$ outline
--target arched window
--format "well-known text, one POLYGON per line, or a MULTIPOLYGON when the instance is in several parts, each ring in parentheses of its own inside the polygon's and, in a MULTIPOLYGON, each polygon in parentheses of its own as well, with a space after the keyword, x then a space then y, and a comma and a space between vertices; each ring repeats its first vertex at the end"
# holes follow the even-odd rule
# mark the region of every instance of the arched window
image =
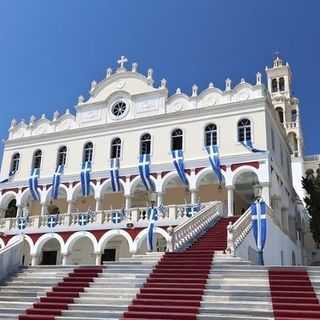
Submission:
POLYGON ((272 92, 277 92, 278 90, 278 83, 277 79, 272 79, 272 92))
POLYGON ((251 123, 249 119, 243 119, 238 122, 238 141, 241 142, 246 141, 250 141, 251 139, 251 123))
POLYGON ((10 174, 10 176, 15 174, 18 171, 19 167, 20 159, 20 155, 19 153, 15 153, 12 158, 10 170, 9 176, 10 174))
POLYGON ((42 151, 39 149, 40 150, 36 150, 33 156, 33 162, 32 169, 40 168, 41 166, 42 155, 42 151))
POLYGON ((57 165, 62 165, 64 166, 66 162, 67 151, 67 147, 65 146, 63 146, 59 148, 58 152, 57 161, 57 165))
POLYGON ((279 90, 281 91, 285 91, 285 81, 283 77, 282 77, 280 78, 279 79, 279 90))
POLYGON ((140 154, 150 154, 151 152, 151 135, 148 133, 147 133, 143 135, 142 136, 140 140, 140 154))
POLYGON ((206 146, 217 145, 217 128, 215 124, 210 124, 205 127, 205 144, 206 146))
POLYGON ((292 110, 291 113, 291 120, 292 122, 296 122, 297 118, 297 110, 292 110))
POLYGON ((171 149, 174 150, 182 150, 183 148, 183 133, 181 129, 176 129, 172 132, 171 141, 171 149))
POLYGON ((93 158, 93 144, 92 142, 88 142, 84 145, 83 154, 83 162, 87 162, 87 161, 91 162, 93 158))
POLYGON ((15 218, 17 216, 17 212, 16 199, 14 199, 10 201, 7 208, 5 212, 5 218, 15 218))
POLYGON ((110 157, 113 159, 120 158, 121 152, 121 139, 117 137, 112 140, 111 147, 111 153, 110 157))
POLYGON ((283 123, 284 121, 284 116, 283 109, 280 107, 276 108, 276 109, 280 123, 283 123))

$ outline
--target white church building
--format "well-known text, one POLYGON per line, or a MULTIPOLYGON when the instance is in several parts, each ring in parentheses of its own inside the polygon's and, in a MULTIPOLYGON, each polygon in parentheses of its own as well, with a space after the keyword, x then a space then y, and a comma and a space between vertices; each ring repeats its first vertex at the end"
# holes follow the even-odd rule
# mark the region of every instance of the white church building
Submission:
POLYGON ((0 246, 7 246, 20 236, 25 237, 24 264, 99 264, 103 261, 114 260, 147 250, 146 237, 148 222, 148 209, 152 204, 160 209, 156 229, 158 251, 174 250, 173 231, 191 221, 196 221, 208 209, 225 216, 239 216, 239 220, 228 231, 228 248, 249 260, 255 245, 249 235, 250 214, 247 210, 254 198, 255 185, 261 185, 263 198, 269 207, 269 228, 266 249, 266 263, 286 265, 308 263, 307 243, 309 223, 302 201, 301 178, 304 172, 303 136, 300 123, 299 100, 292 95, 292 77, 290 66, 277 57, 271 67, 266 67, 267 86, 262 83, 262 75, 258 71, 254 85, 242 80, 234 86, 228 78, 223 89, 216 88, 212 82, 202 92, 193 84, 190 95, 177 89, 173 95, 169 95, 165 78, 156 85, 151 68, 145 76, 139 72, 137 62, 130 65, 125 57, 121 57, 115 70, 107 69, 105 78, 98 82, 92 80, 89 99, 79 96, 74 113, 67 109, 63 115, 55 111, 50 119, 44 114, 38 119, 32 115, 29 121, 12 120, 8 137, 5 141, 1 170, 0 199, 0 246), (222 177, 221 182, 212 169, 206 147, 218 146, 222 177), (138 166, 143 155, 150 157, 150 180, 153 186, 152 192, 146 188, 138 166), (83 196, 80 176, 85 162, 90 164, 90 183, 88 193, 83 196), (185 182, 173 164, 173 151, 178 151, 184 166, 185 182), (53 177, 59 166, 64 166, 59 174, 58 197, 52 197, 53 177), (30 177, 37 171, 37 191, 40 198, 36 200, 30 187, 30 177), (119 187, 116 191, 112 177, 115 167, 119 176, 119 187))

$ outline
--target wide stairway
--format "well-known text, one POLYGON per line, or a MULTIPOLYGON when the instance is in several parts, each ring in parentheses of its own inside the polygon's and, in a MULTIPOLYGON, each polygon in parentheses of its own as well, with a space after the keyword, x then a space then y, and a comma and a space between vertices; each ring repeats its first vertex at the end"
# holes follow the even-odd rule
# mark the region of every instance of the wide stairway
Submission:
POLYGON ((229 222, 235 219, 222 218, 218 223, 195 242, 190 248, 183 252, 171 253, 166 253, 156 266, 137 296, 124 314, 122 319, 142 319, 195 320, 199 311, 202 297, 205 291, 208 277, 211 269, 213 256, 215 250, 224 250, 226 247, 226 228, 229 222))

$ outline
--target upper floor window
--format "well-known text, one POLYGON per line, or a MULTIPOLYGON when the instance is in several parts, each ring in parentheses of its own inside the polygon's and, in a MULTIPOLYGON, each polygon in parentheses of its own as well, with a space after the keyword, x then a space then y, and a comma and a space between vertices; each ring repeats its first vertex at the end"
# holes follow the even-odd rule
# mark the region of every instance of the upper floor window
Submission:
POLYGON ((84 145, 83 156, 83 161, 86 162, 91 162, 93 158, 93 144, 92 142, 88 142, 84 145))
POLYGON ((205 127, 205 144, 206 146, 217 145, 217 128, 215 124, 210 124, 205 127))
POLYGON ((285 91, 285 80, 282 76, 280 79, 279 77, 279 90, 281 91, 285 91))
POLYGON ((42 155, 42 151, 39 149, 40 150, 36 150, 33 156, 33 162, 32 169, 40 168, 41 166, 42 155))
POLYGON ((291 113, 291 120, 292 122, 296 122, 297 118, 297 110, 292 110, 291 113))
POLYGON ((63 146, 59 148, 58 153, 57 161, 57 165, 63 165, 63 167, 66 163, 67 151, 67 147, 65 146, 63 146))
POLYGON ((183 148, 183 133, 181 129, 176 129, 172 132, 171 139, 171 149, 174 150, 182 150, 183 148))
POLYGON ((151 135, 148 133, 147 133, 143 135, 142 136, 140 140, 140 154, 150 154, 151 152, 151 135))
POLYGON ((10 171, 9 175, 13 175, 14 174, 18 171, 19 167, 20 159, 20 155, 19 153, 15 153, 12 158, 11 164, 10 171))
POLYGON ((112 140, 111 147, 111 159, 120 158, 121 152, 121 139, 117 137, 112 140))
POLYGON ((238 141, 241 142, 246 141, 250 141, 251 139, 251 123, 249 119, 243 119, 238 122, 238 141))
POLYGON ((276 108, 276 112, 277 112, 280 123, 283 123, 284 121, 284 116, 283 109, 281 107, 277 107, 279 108, 276 108))
POLYGON ((277 79, 272 79, 272 92, 277 92, 278 90, 278 83, 277 79))

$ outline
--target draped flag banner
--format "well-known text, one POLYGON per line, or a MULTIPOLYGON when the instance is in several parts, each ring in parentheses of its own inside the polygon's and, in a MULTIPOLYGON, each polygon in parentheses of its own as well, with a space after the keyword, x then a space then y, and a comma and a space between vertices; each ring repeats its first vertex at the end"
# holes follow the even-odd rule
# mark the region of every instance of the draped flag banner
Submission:
POLYGON ((147 243, 148 251, 152 252, 153 250, 154 252, 155 242, 155 230, 156 226, 155 224, 158 219, 158 211, 157 209, 153 207, 154 208, 150 208, 148 214, 149 218, 149 222, 147 232, 147 243))
POLYGON ((255 153, 258 152, 265 152, 265 151, 254 148, 251 140, 246 140, 246 139, 244 140, 240 143, 250 151, 255 153))
POLYGON ((150 154, 141 154, 139 160, 139 170, 140 176, 145 187, 147 191, 153 191, 154 187, 153 188, 153 183, 150 177, 150 154))
POLYGON ((119 169, 120 165, 118 157, 114 159, 111 159, 110 175, 111 179, 111 183, 113 192, 120 192, 121 190, 120 180, 119 169))
POLYGON ((80 179, 82 196, 89 196, 90 194, 90 180, 91 166, 91 162, 89 161, 85 161, 82 165, 82 171, 81 169, 80 179))
POLYGON ((173 150, 172 153, 173 160, 172 160, 178 174, 182 183, 187 186, 188 186, 188 180, 185 173, 184 163, 183 150, 173 150))
POLYGON ((250 208, 251 210, 251 214, 253 233, 257 247, 258 253, 258 264, 263 264, 263 250, 265 245, 267 232, 267 217, 266 219, 267 208, 266 203, 262 200, 257 200, 252 204, 250 208))
POLYGON ((62 175, 64 170, 64 166, 62 165, 58 165, 55 172, 53 176, 52 186, 52 190, 51 195, 52 199, 58 199, 59 188, 61 179, 61 175, 62 175))
POLYGON ((211 146, 207 146, 206 149, 209 155, 209 159, 211 166, 219 181, 220 186, 221 185, 223 176, 222 175, 220 163, 219 151, 218 146, 214 145, 209 145, 211 146))
POLYGON ((34 168, 32 174, 29 178, 29 187, 33 200, 37 200, 40 201, 40 195, 38 189, 38 180, 40 172, 40 169, 38 168, 34 168))

